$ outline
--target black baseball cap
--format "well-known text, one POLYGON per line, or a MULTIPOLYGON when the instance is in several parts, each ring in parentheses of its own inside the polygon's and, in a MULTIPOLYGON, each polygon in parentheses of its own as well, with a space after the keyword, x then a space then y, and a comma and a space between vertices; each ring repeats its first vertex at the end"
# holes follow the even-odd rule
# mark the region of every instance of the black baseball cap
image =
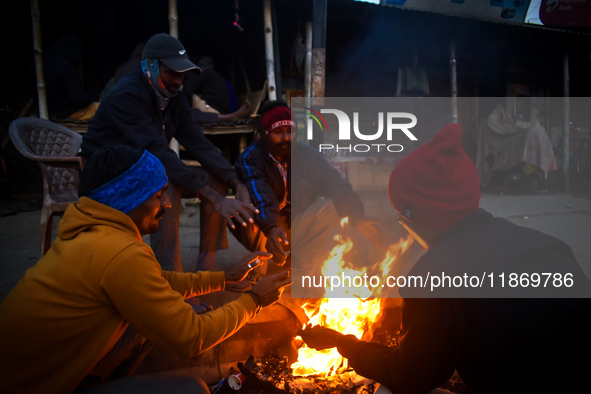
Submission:
POLYGON ((182 72, 198 68, 195 64, 190 61, 187 53, 184 47, 180 41, 174 37, 164 33, 153 35, 147 42, 142 53, 142 59, 157 59, 173 70, 178 72, 182 72))

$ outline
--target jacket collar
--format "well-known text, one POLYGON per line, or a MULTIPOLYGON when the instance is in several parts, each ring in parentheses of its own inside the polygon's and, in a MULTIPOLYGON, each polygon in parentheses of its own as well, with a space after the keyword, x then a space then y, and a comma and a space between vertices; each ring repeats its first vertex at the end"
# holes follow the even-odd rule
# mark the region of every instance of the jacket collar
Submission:
POLYGON ((458 233, 462 232, 475 225, 488 220, 493 219, 493 215, 484 209, 480 208, 466 216, 456 223, 450 228, 443 233, 440 239, 440 242, 458 233))

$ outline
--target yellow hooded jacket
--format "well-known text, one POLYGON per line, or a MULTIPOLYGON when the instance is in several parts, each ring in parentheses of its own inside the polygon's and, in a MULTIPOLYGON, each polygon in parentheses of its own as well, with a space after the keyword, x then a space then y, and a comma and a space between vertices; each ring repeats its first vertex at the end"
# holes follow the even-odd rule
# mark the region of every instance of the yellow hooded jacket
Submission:
POLYGON ((106 354, 119 339, 129 323, 149 340, 162 347, 183 356, 193 356, 219 343, 233 334, 255 315, 257 306, 251 296, 245 295, 215 310, 199 315, 183 299, 223 289, 225 281, 223 272, 182 273, 162 271, 150 247, 144 243, 134 223, 127 215, 83 196, 78 203, 70 205, 58 226, 58 236, 47 253, 34 267, 30 268, 0 306, 0 393, 61 393, 72 392, 86 375, 106 354))

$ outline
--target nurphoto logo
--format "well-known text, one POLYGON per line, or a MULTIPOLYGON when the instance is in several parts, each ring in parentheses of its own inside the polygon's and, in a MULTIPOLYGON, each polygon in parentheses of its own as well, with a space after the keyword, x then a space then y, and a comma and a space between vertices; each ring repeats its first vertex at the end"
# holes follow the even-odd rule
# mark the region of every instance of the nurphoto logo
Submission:
POLYGON ((406 112, 378 112, 371 130, 366 123, 363 130, 360 126, 360 113, 356 111, 352 113, 353 117, 353 122, 347 113, 339 109, 332 109, 322 108, 319 112, 311 108, 303 107, 310 112, 304 112, 308 115, 306 127, 308 140, 314 140, 314 124, 317 124, 321 132, 329 131, 326 119, 322 114, 335 115, 338 125, 338 142, 351 142, 352 138, 362 141, 371 141, 375 143, 347 144, 320 143, 318 147, 319 151, 342 151, 362 153, 373 151, 379 152, 385 150, 393 153, 403 151, 403 145, 390 143, 396 134, 401 133, 411 141, 418 141, 417 137, 410 131, 417 123, 417 118, 414 114, 406 112), (384 131, 387 143, 376 143, 383 139, 384 131))

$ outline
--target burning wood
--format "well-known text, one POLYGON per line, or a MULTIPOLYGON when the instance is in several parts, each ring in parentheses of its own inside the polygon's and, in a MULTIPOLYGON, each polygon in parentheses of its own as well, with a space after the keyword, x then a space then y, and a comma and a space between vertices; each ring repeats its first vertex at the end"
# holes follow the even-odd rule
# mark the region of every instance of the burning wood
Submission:
MULTIPOLYGON (((342 298, 322 298, 313 303, 306 303, 302 307, 309 319, 307 325, 312 326, 318 325, 330 328, 347 335, 353 335, 362 340, 372 340, 373 328, 382 310, 380 298, 372 298, 380 295, 382 289, 378 286, 373 293, 370 287, 357 286, 340 288, 342 298)), ((347 255, 353 248, 353 243, 350 239, 339 234, 335 238, 336 243, 322 268, 322 275, 329 276, 344 274, 349 277, 361 277, 368 273, 372 275, 378 273, 383 279, 387 276, 396 258, 405 252, 412 242, 411 237, 401 240, 389 248, 384 259, 370 267, 363 267, 356 270, 346 259, 347 255)), ((291 365, 294 375, 299 376, 319 375, 328 377, 348 369, 347 360, 342 357, 335 348, 320 350, 316 350, 308 347, 304 344, 298 351, 298 360, 291 365)), ((341 222, 341 227, 344 231, 348 223, 348 218, 344 218, 341 222)))
MULTIPOLYGON (((365 393, 372 394, 375 390, 376 383, 359 375, 352 371, 347 371, 328 377, 313 376, 297 377, 292 374, 286 358, 280 358, 274 353, 255 363, 252 357, 244 364, 238 363, 239 370, 248 377, 239 392, 243 394, 276 394, 283 393, 306 394, 329 393, 343 393, 360 394, 365 393)), ((211 392, 215 394, 225 394, 238 392, 230 389, 227 383, 224 383, 211 392)))
MULTIPOLYGON (((348 367, 347 361, 334 348, 320 351, 307 347, 300 337, 296 337, 296 345, 301 345, 298 350, 297 361, 290 365, 287 357, 282 357, 272 354, 256 362, 252 357, 243 365, 239 364, 240 371, 248 377, 240 392, 257 394, 286 392, 299 394, 324 393, 365 393, 372 394, 375 390, 375 382, 357 374, 348 367)), ((347 335, 351 334, 363 340, 370 340, 391 346, 397 346, 397 329, 390 326, 377 327, 376 322, 384 313, 382 299, 372 297, 380 296, 381 288, 376 288, 374 293, 368 287, 344 287, 340 298, 323 298, 304 304, 302 308, 309 320, 306 324, 314 326, 318 325, 334 329, 347 335)), ((405 252, 412 242, 412 238, 401 239, 397 244, 390 246, 384 259, 370 267, 355 269, 347 260, 347 255, 353 248, 353 242, 345 236, 338 234, 335 238, 336 243, 322 267, 322 275, 336 275, 344 273, 351 276, 378 275, 383 278, 387 276, 397 258, 405 252)), ((340 224, 344 231, 349 221, 345 218, 340 224)), ((212 390, 212 392, 219 394, 233 391, 212 390)))

